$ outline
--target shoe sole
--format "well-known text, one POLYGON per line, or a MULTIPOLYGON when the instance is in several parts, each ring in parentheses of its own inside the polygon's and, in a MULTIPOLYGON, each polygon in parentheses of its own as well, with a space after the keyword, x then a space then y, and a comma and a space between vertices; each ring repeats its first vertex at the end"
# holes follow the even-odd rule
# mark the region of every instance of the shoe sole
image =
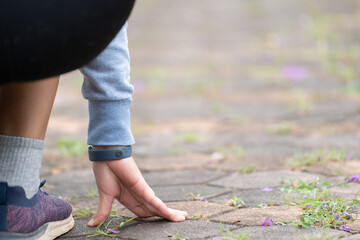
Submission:
POLYGON ((74 225, 74 220, 71 214, 68 218, 60 221, 52 222, 47 223, 40 227, 37 231, 30 233, 24 234, 18 233, 0 232, 0 240, 18 239, 19 240, 52 240, 61 235, 66 233, 72 229, 74 225))
POLYGON ((53 222, 48 223, 48 226, 44 235, 39 238, 39 240, 52 240, 59 236, 64 234, 71 230, 74 226, 74 220, 71 214, 67 219, 61 221, 53 222))

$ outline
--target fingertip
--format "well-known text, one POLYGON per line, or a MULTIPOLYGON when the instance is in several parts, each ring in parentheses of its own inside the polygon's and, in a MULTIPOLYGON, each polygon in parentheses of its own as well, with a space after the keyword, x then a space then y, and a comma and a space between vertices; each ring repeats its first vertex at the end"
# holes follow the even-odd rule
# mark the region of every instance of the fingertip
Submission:
POLYGON ((93 219, 92 219, 86 224, 90 227, 98 226, 100 224, 97 222, 93 219))
POLYGON ((179 221, 185 221, 186 219, 186 217, 182 215, 180 215, 179 214, 178 219, 177 221, 181 222, 179 221))
POLYGON ((100 224, 106 220, 107 216, 105 215, 96 215, 86 224, 91 227, 92 227, 100 225, 100 224))
POLYGON ((188 212, 184 211, 181 211, 181 215, 182 213, 185 218, 188 217, 188 212))

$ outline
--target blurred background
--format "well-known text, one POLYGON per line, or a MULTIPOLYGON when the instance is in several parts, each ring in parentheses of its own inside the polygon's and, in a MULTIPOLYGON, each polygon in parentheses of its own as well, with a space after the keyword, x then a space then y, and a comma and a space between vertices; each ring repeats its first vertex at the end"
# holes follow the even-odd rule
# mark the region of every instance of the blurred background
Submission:
MULTIPOLYGON (((229 0, 225 1, 207 0, 190 1, 148 0, 137 2, 130 18, 128 32, 132 70, 131 77, 135 90, 132 107, 132 128, 136 142, 134 149, 135 159, 143 171, 170 169, 208 168, 247 172, 286 168, 301 168, 313 172, 321 172, 329 175, 334 174, 328 164, 323 165, 319 163, 330 161, 341 171, 352 171, 354 167, 335 163, 359 158, 360 133, 359 129, 360 115, 359 93, 360 89, 359 69, 360 51, 360 1, 356 0, 272 0, 229 0), (306 155, 311 163, 305 163, 300 159, 306 155)), ((47 143, 42 172, 43 176, 55 175, 68 171, 91 167, 87 157, 86 142, 88 115, 86 102, 81 95, 82 74, 76 71, 62 76, 46 139, 47 143)))

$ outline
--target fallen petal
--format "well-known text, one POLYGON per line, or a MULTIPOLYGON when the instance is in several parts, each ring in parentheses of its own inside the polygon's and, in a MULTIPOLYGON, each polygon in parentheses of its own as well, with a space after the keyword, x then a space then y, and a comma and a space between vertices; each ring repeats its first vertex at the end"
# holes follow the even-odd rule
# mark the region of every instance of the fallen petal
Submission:
POLYGON ((352 230, 350 228, 344 225, 338 229, 340 230, 349 232, 352 230))
POLYGON ((262 190, 264 192, 270 192, 274 190, 273 188, 269 187, 263 187, 262 190))
POLYGON ((106 230, 112 233, 117 234, 119 233, 119 231, 109 228, 106 230))
POLYGON ((262 226, 273 226, 274 224, 272 219, 268 218, 266 220, 265 218, 264 224, 263 222, 262 226))

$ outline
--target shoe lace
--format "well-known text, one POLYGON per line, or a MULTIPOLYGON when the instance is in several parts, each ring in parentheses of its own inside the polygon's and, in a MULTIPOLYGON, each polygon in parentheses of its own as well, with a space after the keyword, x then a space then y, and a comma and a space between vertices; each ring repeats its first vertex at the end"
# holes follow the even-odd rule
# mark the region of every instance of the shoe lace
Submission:
MULTIPOLYGON (((45 185, 46 181, 46 179, 43 179, 40 184, 39 187, 40 188, 41 188, 45 185)), ((48 195, 48 193, 43 191, 42 192, 47 195, 48 195)))

